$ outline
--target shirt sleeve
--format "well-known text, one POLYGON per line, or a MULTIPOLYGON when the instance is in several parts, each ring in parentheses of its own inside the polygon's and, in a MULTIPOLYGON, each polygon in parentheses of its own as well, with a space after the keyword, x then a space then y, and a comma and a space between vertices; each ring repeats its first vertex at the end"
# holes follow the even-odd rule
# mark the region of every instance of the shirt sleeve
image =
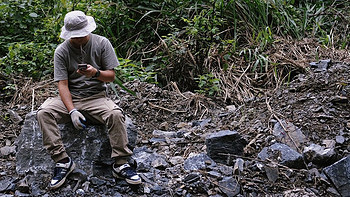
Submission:
POLYGON ((63 55, 60 49, 62 48, 58 47, 55 51, 54 56, 54 81, 56 82, 62 80, 67 80, 68 78, 68 72, 63 55))
POLYGON ((119 65, 119 62, 114 49, 112 45, 108 39, 105 39, 104 42, 103 46, 104 46, 102 50, 102 68, 106 70, 114 69, 115 67, 119 65))

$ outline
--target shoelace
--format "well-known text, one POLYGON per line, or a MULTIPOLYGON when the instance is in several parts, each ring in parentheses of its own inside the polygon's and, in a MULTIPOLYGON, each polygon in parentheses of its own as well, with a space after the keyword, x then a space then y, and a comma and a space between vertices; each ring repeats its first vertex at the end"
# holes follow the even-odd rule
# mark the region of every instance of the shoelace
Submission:
POLYGON ((67 171, 67 169, 66 168, 62 168, 56 167, 54 170, 54 177, 56 178, 60 178, 64 176, 64 175, 67 171))
POLYGON ((136 172, 130 167, 128 167, 122 170, 123 172, 124 170, 125 175, 129 177, 136 175, 136 172))

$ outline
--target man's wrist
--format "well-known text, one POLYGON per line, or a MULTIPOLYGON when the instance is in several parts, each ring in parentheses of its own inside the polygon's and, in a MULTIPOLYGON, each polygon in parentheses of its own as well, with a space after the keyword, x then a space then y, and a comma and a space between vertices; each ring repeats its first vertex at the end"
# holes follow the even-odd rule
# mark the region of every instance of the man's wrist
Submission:
POLYGON ((74 112, 78 110, 74 108, 69 112, 69 116, 70 115, 74 112))
POLYGON ((100 70, 96 68, 96 72, 94 76, 91 78, 98 78, 99 77, 101 73, 100 70))

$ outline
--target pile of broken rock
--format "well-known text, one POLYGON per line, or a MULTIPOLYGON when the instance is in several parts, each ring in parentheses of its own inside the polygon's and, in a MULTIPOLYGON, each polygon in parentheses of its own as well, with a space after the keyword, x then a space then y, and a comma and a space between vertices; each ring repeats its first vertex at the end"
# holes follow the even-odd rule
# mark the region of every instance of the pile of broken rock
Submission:
MULTIPOLYGON (((161 89, 153 85, 135 82, 125 86, 142 94, 136 98, 120 90, 122 96, 118 103, 128 113, 127 126, 130 146, 134 152, 133 158, 137 163, 137 169, 143 180, 142 184, 136 187, 129 186, 126 182, 114 179, 111 174, 110 149, 104 126, 93 125, 82 131, 76 131, 71 124, 60 125, 65 146, 77 165, 76 169, 69 177, 67 182, 58 190, 50 191, 47 186, 50 179, 54 164, 42 146, 41 133, 38 127, 34 112, 28 114, 25 119, 21 134, 17 138, 15 147, 10 145, 1 148, 1 156, 4 157, 16 154, 16 168, 17 176, 13 177, 3 174, 0 178, 0 195, 7 196, 161 196, 209 196, 213 197, 230 196, 350 196, 350 157, 349 153, 350 107, 350 70, 348 65, 323 61, 312 64, 311 73, 301 74, 286 89, 280 90, 275 94, 255 98, 241 105, 218 105, 214 107, 212 101, 204 110, 210 109, 208 113, 198 113, 195 99, 189 99, 195 94, 185 94, 179 95, 175 92, 161 89), (190 103, 194 103, 195 113, 191 112, 190 103), (181 105, 185 107, 173 109, 181 105)), ((201 100, 201 105, 206 105, 205 100, 201 100)))
MULTIPOLYGON (((137 169, 144 181, 142 185, 137 188, 131 188, 123 181, 114 180, 110 173, 112 161, 108 159, 111 151, 109 147, 105 128, 101 126, 91 126, 83 131, 76 131, 72 125, 60 125, 64 141, 69 153, 74 159, 78 167, 70 177, 68 182, 60 191, 47 191, 47 185, 53 164, 52 160, 43 149, 41 143, 41 134, 35 118, 35 112, 27 116, 22 132, 17 141, 17 173, 25 177, 17 183, 16 196, 25 196, 26 192, 36 196, 60 196, 64 191, 64 196, 68 195, 86 196, 99 195, 116 196, 126 194, 154 196, 185 196, 191 194, 199 194, 211 196, 237 196, 254 193, 259 197, 258 191, 250 191, 247 182, 264 182, 263 177, 250 179, 243 175, 248 172, 265 174, 268 182, 273 184, 284 176, 291 179, 299 173, 304 171, 305 181, 322 181, 329 186, 328 191, 332 194, 345 196, 349 194, 350 179, 349 175, 350 163, 350 156, 337 161, 335 146, 341 141, 326 140, 323 145, 311 144, 300 153, 299 147, 305 142, 305 137, 299 128, 295 127, 292 123, 283 121, 276 123, 273 132, 276 141, 272 140, 271 145, 264 148, 255 159, 244 157, 244 150, 248 143, 237 131, 224 130, 206 135, 204 141, 207 152, 191 153, 186 157, 180 156, 171 156, 173 147, 191 141, 191 132, 181 129, 177 132, 154 130, 153 135, 149 142, 158 147, 156 151, 146 146, 135 147, 137 131, 129 118, 127 124, 130 144, 135 149, 133 158, 138 164, 137 169), (331 164, 320 173, 313 165, 326 165, 331 164), (243 187, 239 182, 245 183, 243 187)), ((303 193, 309 196, 318 196, 317 190, 310 188, 301 188, 283 191, 283 195, 290 193, 299 194, 303 193)), ((193 127, 203 127, 210 121, 200 121, 199 125, 193 127)), ((15 182, 8 181, 9 186, 15 182)))

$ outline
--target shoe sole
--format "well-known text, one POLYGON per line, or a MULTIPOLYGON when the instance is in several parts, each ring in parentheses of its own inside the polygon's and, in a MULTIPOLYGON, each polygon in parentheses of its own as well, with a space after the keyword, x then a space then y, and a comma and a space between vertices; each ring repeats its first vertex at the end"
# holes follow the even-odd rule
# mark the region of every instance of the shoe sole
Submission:
POLYGON ((73 162, 72 166, 70 170, 71 171, 68 171, 66 176, 60 181, 55 185, 49 187, 52 189, 56 189, 63 185, 63 184, 68 176, 75 168, 75 163, 73 162))
POLYGON ((116 174, 113 170, 112 172, 113 176, 118 179, 124 180, 128 183, 132 185, 137 185, 141 184, 142 181, 140 180, 142 179, 138 180, 134 180, 128 179, 118 176, 118 174, 116 174))

